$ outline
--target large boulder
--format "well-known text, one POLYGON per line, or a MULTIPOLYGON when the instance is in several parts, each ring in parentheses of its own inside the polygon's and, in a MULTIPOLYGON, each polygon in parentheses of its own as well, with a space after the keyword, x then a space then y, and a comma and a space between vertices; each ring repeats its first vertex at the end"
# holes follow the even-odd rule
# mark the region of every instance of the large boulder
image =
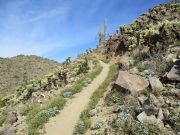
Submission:
POLYGON ((172 67, 170 71, 167 75, 167 78, 172 81, 180 81, 180 59, 179 59, 174 62, 174 66, 172 67))
POLYGON ((133 74, 131 74, 126 71, 119 71, 119 74, 114 86, 116 89, 121 90, 124 92, 132 94, 134 94, 143 90, 147 88, 149 84, 149 83, 146 79, 140 76, 133 74))
POLYGON ((164 89, 163 85, 158 78, 154 77, 150 77, 149 79, 150 85, 152 89, 153 92, 157 92, 156 91, 158 92, 163 90, 164 89))

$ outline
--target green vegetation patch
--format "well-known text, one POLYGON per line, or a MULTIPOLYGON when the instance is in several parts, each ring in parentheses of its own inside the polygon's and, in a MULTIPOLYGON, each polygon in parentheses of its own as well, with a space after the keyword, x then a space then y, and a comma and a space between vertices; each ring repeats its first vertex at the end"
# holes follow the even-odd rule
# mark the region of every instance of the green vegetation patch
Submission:
POLYGON ((102 66, 101 66, 98 64, 97 64, 93 71, 90 73, 85 77, 83 77, 74 84, 71 88, 67 88, 58 96, 48 103, 49 104, 44 106, 36 105, 28 106, 27 109, 26 107, 22 113, 23 115, 27 115, 27 123, 28 127, 27 129, 28 135, 39 135, 39 134, 38 130, 43 128, 43 127, 47 122, 51 116, 52 117, 55 116, 59 111, 60 110, 65 106, 67 100, 63 97, 63 93, 66 92, 71 92, 72 94, 73 95, 79 92, 83 89, 84 85, 83 86, 83 81, 87 81, 87 77, 88 78, 92 80, 102 71, 102 66))

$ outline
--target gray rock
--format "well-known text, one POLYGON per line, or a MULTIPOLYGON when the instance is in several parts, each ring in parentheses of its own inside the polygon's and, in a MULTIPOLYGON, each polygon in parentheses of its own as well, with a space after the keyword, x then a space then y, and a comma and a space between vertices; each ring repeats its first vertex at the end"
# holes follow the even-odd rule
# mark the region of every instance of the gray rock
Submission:
POLYGON ((172 81, 180 81, 180 59, 179 59, 174 62, 174 66, 172 67, 170 71, 167 75, 167 78, 172 81))
POLYGON ((145 71, 141 72, 141 74, 146 76, 150 75, 154 75, 155 74, 154 71, 150 70, 146 70, 148 69, 144 70, 145 71))
POLYGON ((163 109, 163 115, 166 120, 168 120, 170 113, 168 110, 169 109, 163 109))
POLYGON ((138 115, 137 118, 141 123, 145 122, 146 121, 152 121, 156 120, 156 117, 154 115, 148 116, 147 115, 144 110, 143 112, 138 115))
POLYGON ((148 101, 149 99, 150 104, 154 104, 156 106, 160 106, 160 102, 159 101, 154 95, 155 94, 150 93, 148 97, 148 101))
POLYGON ((152 89, 152 91, 157 91, 158 92, 163 90, 164 89, 163 85, 158 78, 154 77, 150 77, 149 79, 150 85, 152 89))
POLYGON ((161 108, 160 108, 158 113, 158 117, 157 118, 161 120, 165 119, 164 118, 163 113, 161 108))
POLYGON ((145 100, 148 98, 143 95, 139 97, 138 96, 138 101, 139 101, 141 105, 143 105, 145 100))
POLYGON ((148 113, 148 116, 153 115, 157 115, 159 110, 158 108, 160 105, 160 104, 157 98, 152 94, 150 94, 148 98, 148 99, 145 100, 143 106, 143 107, 145 111, 147 115, 148 113))
POLYGON ((138 115, 137 118, 141 123, 146 122, 154 123, 158 124, 163 125, 162 121, 161 120, 156 118, 154 115, 148 116, 147 115, 144 110, 143 112, 138 115))
POLYGON ((123 90, 121 91, 128 93, 135 94, 140 91, 144 90, 148 87, 149 83, 146 79, 140 76, 133 74, 131 74, 125 71, 119 71, 119 74, 117 79, 114 85, 115 88, 119 90, 123 90))

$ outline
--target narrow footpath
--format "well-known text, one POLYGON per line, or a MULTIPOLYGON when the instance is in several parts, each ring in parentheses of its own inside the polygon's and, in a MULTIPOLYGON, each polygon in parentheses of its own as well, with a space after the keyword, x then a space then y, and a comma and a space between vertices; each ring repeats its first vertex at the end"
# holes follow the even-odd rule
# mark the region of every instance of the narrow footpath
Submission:
POLYGON ((85 108, 88 104, 90 100, 90 98, 93 93, 101 84, 106 78, 108 74, 109 70, 109 64, 104 64, 106 63, 101 62, 101 67, 102 65, 103 69, 99 75, 93 80, 91 84, 90 84, 86 87, 79 93, 74 96, 75 97, 71 99, 71 102, 66 105, 63 110, 61 110, 59 114, 54 117, 53 116, 45 126, 45 131, 46 131, 45 135, 72 135, 76 124, 78 121, 81 113, 85 108))

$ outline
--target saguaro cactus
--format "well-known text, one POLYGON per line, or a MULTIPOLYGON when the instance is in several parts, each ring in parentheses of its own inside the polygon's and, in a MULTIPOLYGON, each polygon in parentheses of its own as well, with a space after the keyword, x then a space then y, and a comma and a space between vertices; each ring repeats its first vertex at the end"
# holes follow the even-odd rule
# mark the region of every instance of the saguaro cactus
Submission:
POLYGON ((107 35, 107 19, 105 19, 104 22, 104 41, 106 41, 107 35))
POLYGON ((98 34, 99 44, 99 46, 102 42, 104 37, 103 38, 102 27, 100 27, 100 30, 98 34))

